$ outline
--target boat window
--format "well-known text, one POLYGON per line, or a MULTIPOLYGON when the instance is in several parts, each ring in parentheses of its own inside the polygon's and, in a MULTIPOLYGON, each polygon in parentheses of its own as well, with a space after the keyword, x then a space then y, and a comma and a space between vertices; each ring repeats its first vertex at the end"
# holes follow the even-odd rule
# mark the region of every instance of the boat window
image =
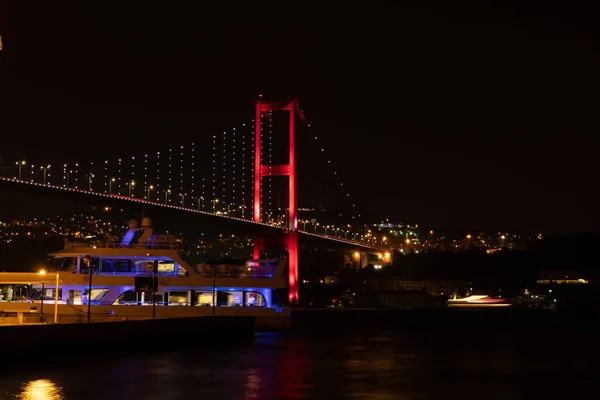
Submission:
POLYGON ((212 291, 208 292, 196 292, 196 298, 197 296, 196 302, 197 306, 212 306, 213 304, 213 295, 212 291))
POLYGON ((48 261, 48 266, 50 271, 57 271, 74 272, 76 271, 77 259, 76 257, 61 257, 57 258, 50 258, 48 261))
POLYGON ((266 307, 267 303, 265 298, 262 293, 254 291, 248 291, 244 292, 244 304, 245 306, 256 307, 266 307))
POLYGON ((82 299, 82 294, 81 290, 68 290, 67 297, 67 304, 77 305, 81 305, 83 304, 82 299))
POLYGON ((102 272, 115 273, 121 273, 132 272, 131 263, 127 260, 115 260, 103 259, 101 268, 102 272))
MULTIPOLYGON (((55 293, 55 289, 51 287, 44 287, 43 293, 43 299, 46 300, 54 300, 55 293)), ((30 299, 37 300, 39 300, 42 296, 42 291, 41 286, 37 288, 34 288, 31 292, 30 299)), ((59 288, 58 295, 59 300, 62 299, 62 288, 59 288)))
POLYGON ((0 302, 26 301, 29 295, 30 291, 28 285, 16 285, 7 284, 3 285, 0 285, 0 302))
POLYGON ((170 291, 169 294, 169 305, 189 305, 188 301, 188 297, 189 291, 170 291))
MULTIPOLYGON (((155 261, 147 259, 143 260, 102 259, 101 268, 98 274, 118 274, 141 275, 150 275, 152 272, 152 266, 155 261)), ((158 260, 157 273, 160 276, 175 276, 178 272, 181 276, 182 271, 185 275, 185 270, 172 260, 158 260)))
MULTIPOLYGON (((128 290, 117 297, 117 299, 111 304, 116 305, 147 305, 152 304, 152 294, 148 292, 132 290, 128 290)), ((155 303, 158 305, 164 305, 164 293, 155 293, 155 303)))
MULTIPOLYGON (((108 294, 109 290, 108 288, 92 288, 91 293, 91 300, 94 301, 100 301, 108 294)), ((87 296, 88 290, 87 288, 85 291, 85 295, 87 296)))
POLYGON ((164 261, 160 260, 157 267, 157 272, 160 274, 164 274, 173 275, 175 271, 175 263, 172 261, 164 261))
POLYGON ((138 300, 137 292, 134 290, 128 290, 119 295, 113 304, 113 305, 126 304, 124 305, 131 304, 137 304, 138 300))
POLYGON ((219 305, 222 306, 238 307, 243 305, 243 291, 233 291, 231 292, 220 292, 222 293, 219 297, 219 305))

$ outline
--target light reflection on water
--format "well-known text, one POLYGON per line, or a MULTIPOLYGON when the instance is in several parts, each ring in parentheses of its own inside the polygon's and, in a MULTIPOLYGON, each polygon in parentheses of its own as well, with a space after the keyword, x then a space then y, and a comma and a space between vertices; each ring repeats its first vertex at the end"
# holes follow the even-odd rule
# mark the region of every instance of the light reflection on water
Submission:
POLYGON ((534 343, 525 345, 501 340, 480 343, 475 345, 441 337, 428 338, 396 332, 380 332, 362 335, 261 334, 252 343, 218 346, 208 343, 194 343, 195 348, 187 351, 140 355, 102 357, 93 355, 90 359, 64 360, 60 366, 0 376, 0 398, 43 400, 116 399, 182 399, 186 398, 235 399, 424 399, 464 397, 494 399, 557 398, 574 397, 579 392, 589 396, 599 391, 590 379, 594 370, 582 364, 582 353, 557 353, 556 346, 549 352, 545 346, 535 352, 527 351, 534 343))
POLYGON ((62 394, 63 389, 50 380, 46 379, 36 379, 28 382, 24 385, 20 394, 13 396, 13 398, 23 400, 62 400, 66 397, 62 394))

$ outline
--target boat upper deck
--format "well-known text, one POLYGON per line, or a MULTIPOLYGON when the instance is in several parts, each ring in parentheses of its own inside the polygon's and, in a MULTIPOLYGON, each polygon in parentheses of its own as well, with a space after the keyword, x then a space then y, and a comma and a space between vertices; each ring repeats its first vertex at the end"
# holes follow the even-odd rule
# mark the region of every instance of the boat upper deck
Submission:
POLYGON ((153 249, 176 250, 180 249, 178 241, 166 240, 153 240, 142 243, 124 243, 117 241, 110 241, 65 241, 65 249, 153 249))

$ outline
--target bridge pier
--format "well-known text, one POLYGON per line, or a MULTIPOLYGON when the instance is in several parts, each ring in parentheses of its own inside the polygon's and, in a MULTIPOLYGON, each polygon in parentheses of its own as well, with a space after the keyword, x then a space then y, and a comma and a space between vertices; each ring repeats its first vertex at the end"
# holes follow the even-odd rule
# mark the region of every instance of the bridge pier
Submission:
POLYGON ((261 234, 256 234, 254 240, 254 259, 257 260, 261 259, 261 251, 269 249, 285 249, 288 253, 287 264, 288 262, 288 299, 291 305, 298 302, 298 268, 299 260, 298 231, 287 230, 283 233, 266 232, 261 234))

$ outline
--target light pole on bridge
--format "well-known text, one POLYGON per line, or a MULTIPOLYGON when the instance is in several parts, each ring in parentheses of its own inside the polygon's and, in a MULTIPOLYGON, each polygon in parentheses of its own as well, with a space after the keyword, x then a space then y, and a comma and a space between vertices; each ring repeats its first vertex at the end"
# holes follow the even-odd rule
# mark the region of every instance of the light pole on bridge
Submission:
POLYGON ((18 167, 18 176, 19 180, 22 180, 22 167, 26 165, 26 161, 19 161, 21 162, 16 162, 16 164, 18 167))
POLYGON ((88 190, 91 191, 92 191, 92 186, 93 178, 96 176, 93 174, 89 174, 88 179, 89 177, 88 182, 88 190))
POLYGON ((135 185, 135 181, 131 180, 133 181, 127 183, 129 187, 129 197, 132 197, 132 189, 135 185))
POLYGON ((109 181, 109 194, 112 194, 112 183, 116 181, 116 178, 111 178, 109 181))
POLYGON ((168 204, 168 196, 171 192, 171 189, 167 189, 166 191, 165 189, 165 204, 168 204))
POLYGON ((40 169, 42 169, 43 173, 43 184, 46 185, 47 179, 47 171, 49 167, 50 169, 50 165, 46 165, 48 166, 41 166, 40 169))
POLYGON ((153 184, 148 186, 147 195, 147 200, 150 201, 150 194, 151 190, 155 189, 154 188, 153 184))

